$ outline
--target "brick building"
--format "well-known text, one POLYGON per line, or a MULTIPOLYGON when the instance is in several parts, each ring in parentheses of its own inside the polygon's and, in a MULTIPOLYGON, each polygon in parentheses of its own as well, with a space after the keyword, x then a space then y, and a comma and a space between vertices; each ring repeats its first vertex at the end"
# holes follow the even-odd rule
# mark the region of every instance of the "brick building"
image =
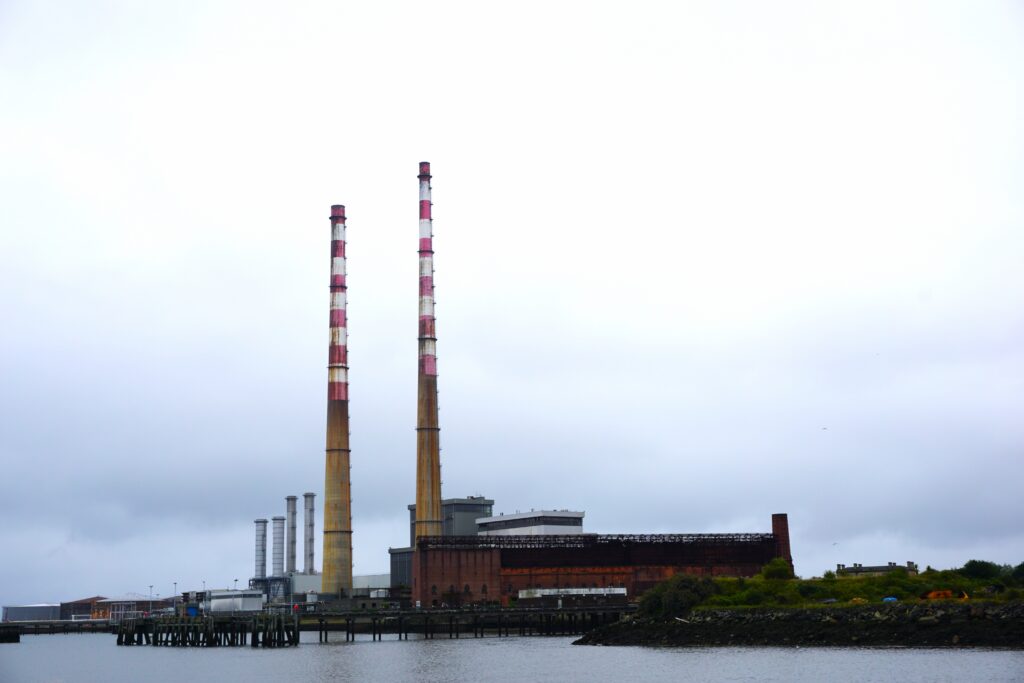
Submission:
POLYGON ((712 576, 754 576, 773 558, 782 557, 792 565, 787 515, 778 513, 772 517, 772 533, 728 534, 600 535, 590 534, 547 536, 461 536, 424 538, 418 543, 413 561, 412 600, 425 607, 495 602, 507 605, 519 591, 529 589, 622 587, 632 601, 656 584, 678 573, 712 576))

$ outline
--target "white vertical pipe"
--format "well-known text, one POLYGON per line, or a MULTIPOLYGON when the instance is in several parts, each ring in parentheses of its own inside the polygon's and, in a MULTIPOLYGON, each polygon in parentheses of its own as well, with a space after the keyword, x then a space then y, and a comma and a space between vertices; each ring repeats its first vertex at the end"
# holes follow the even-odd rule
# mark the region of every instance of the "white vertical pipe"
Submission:
POLYGON ((268 519, 255 519, 255 571, 254 576, 261 579, 266 577, 266 552, 267 530, 268 519))
POLYGON ((286 497, 286 515, 287 519, 286 536, 286 572, 291 573, 295 572, 296 566, 296 546, 297 542, 296 537, 297 526, 296 517, 296 505, 297 497, 293 495, 286 497))
POLYGON ((311 492, 306 492, 304 496, 304 573, 310 575, 315 573, 314 564, 314 521, 315 509, 314 502, 315 494, 311 492))
POLYGON ((305 518, 302 520, 305 527, 305 537, 302 542, 302 549, 305 556, 305 566, 301 569, 305 573, 314 573, 313 564, 313 528, 315 509, 313 505, 313 500, 317 495, 308 493, 302 495, 303 501, 305 508, 305 518))
POLYGON ((272 576, 282 576, 284 564, 283 560, 284 550, 284 526, 285 518, 281 516, 272 517, 273 531, 272 576))

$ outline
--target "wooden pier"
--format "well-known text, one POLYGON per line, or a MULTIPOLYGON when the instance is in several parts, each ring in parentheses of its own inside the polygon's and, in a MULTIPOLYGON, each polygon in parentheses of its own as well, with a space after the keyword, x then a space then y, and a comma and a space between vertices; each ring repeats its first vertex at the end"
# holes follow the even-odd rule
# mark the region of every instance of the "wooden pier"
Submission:
MULTIPOLYGON (((107 620, 48 620, 46 621, 24 621, 10 622, 0 625, 0 631, 9 631, 19 635, 62 634, 85 633, 113 633, 111 623, 107 620)), ((1 642, 19 642, 16 640, 0 641, 1 642)))
POLYGON ((141 645, 190 647, 246 646, 257 647, 286 647, 299 645, 301 631, 316 631, 320 643, 332 642, 331 633, 342 634, 345 642, 353 642, 360 636, 368 636, 371 641, 383 640, 386 634, 406 641, 413 635, 425 639, 447 638, 451 639, 523 636, 563 636, 581 634, 599 626, 619 620, 636 608, 631 606, 613 606, 564 608, 491 608, 317 612, 312 614, 264 613, 242 613, 196 617, 169 616, 128 619, 116 626, 117 645, 141 645))
POLYGON ((432 610, 411 610, 372 613, 358 612, 339 612, 305 616, 300 629, 318 631, 320 642, 329 642, 331 632, 343 632, 345 641, 355 641, 358 634, 369 635, 371 640, 382 640, 385 634, 396 635, 398 640, 408 640, 411 633, 426 639, 447 638, 451 639, 470 638, 524 636, 559 636, 581 634, 598 626, 619 620, 624 614, 633 612, 635 608, 626 606, 614 608, 524 609, 513 608, 432 610))
POLYGON ((188 647, 250 646, 255 647, 285 647, 299 645, 299 621, 297 615, 266 613, 244 615, 185 617, 174 616, 123 620, 117 627, 117 645, 142 645, 188 647))

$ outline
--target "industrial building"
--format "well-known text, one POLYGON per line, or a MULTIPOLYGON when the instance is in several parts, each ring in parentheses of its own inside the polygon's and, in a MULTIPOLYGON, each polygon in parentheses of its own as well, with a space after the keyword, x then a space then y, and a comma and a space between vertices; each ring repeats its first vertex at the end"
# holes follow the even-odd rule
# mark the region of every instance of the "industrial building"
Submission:
MULTIPOLYGON (((508 535, 512 534, 533 535, 582 534, 584 513, 565 510, 545 510, 522 513, 493 515, 494 500, 482 496, 470 496, 463 498, 452 498, 441 500, 442 537, 459 537, 479 535, 508 535)), ((410 503, 407 507, 410 517, 410 546, 400 548, 389 548, 392 589, 407 588, 412 585, 413 555, 416 539, 416 505, 410 503)))
POLYGON ((2 606, 2 622, 25 621, 51 621, 60 619, 60 605, 48 603, 36 603, 38 604, 2 606))
MULTIPOLYGON (((450 498, 441 501, 441 534, 445 536, 460 535, 473 535, 477 533, 476 519, 492 514, 494 501, 483 496, 469 496, 464 498, 450 498)), ((410 520, 409 546, 400 548, 389 548, 390 562, 390 587, 394 589, 411 586, 412 574, 413 551, 416 539, 416 513, 417 507, 415 503, 407 506, 410 520)))
POLYGON ((452 606, 483 603, 508 604, 518 598, 519 591, 532 589, 624 587, 630 599, 634 599, 648 589, 678 573, 712 576, 754 576, 773 558, 781 557, 792 565, 787 514, 774 514, 771 533, 629 535, 567 534, 551 536, 502 535, 423 538, 417 541, 413 569, 412 600, 422 606, 452 606))
POLYGON ((66 602, 60 603, 60 620, 78 620, 91 619, 98 602, 107 598, 98 595, 87 598, 66 602))
POLYGON ((173 608, 176 597, 162 599, 158 597, 148 596, 136 593, 129 593, 124 595, 100 600, 96 602, 92 615, 93 619, 107 619, 113 622, 118 622, 124 619, 142 616, 164 609, 173 608))
POLYGON ((286 515, 272 517, 272 554, 271 573, 267 574, 267 532, 268 520, 264 518, 254 520, 255 528, 255 552, 254 575, 249 581, 249 588, 261 591, 269 600, 283 601, 313 593, 318 594, 322 593, 322 575, 315 571, 314 560, 315 494, 307 491, 304 495, 304 564, 302 571, 296 570, 297 533, 296 496, 285 496, 286 515))

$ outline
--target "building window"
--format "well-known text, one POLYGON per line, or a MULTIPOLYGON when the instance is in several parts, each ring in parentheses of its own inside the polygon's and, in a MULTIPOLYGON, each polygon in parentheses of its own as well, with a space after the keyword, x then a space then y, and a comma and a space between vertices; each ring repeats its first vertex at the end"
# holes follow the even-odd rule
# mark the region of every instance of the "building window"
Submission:
POLYGON ((437 593, 437 587, 436 585, 432 585, 431 589, 431 593, 432 595, 436 595, 437 593))
POLYGON ((485 595, 487 594, 487 585, 485 584, 483 584, 481 588, 481 593, 485 595))
POLYGON ((470 594, 471 592, 471 590, 469 584, 465 584, 464 589, 464 593, 466 594, 470 594))

